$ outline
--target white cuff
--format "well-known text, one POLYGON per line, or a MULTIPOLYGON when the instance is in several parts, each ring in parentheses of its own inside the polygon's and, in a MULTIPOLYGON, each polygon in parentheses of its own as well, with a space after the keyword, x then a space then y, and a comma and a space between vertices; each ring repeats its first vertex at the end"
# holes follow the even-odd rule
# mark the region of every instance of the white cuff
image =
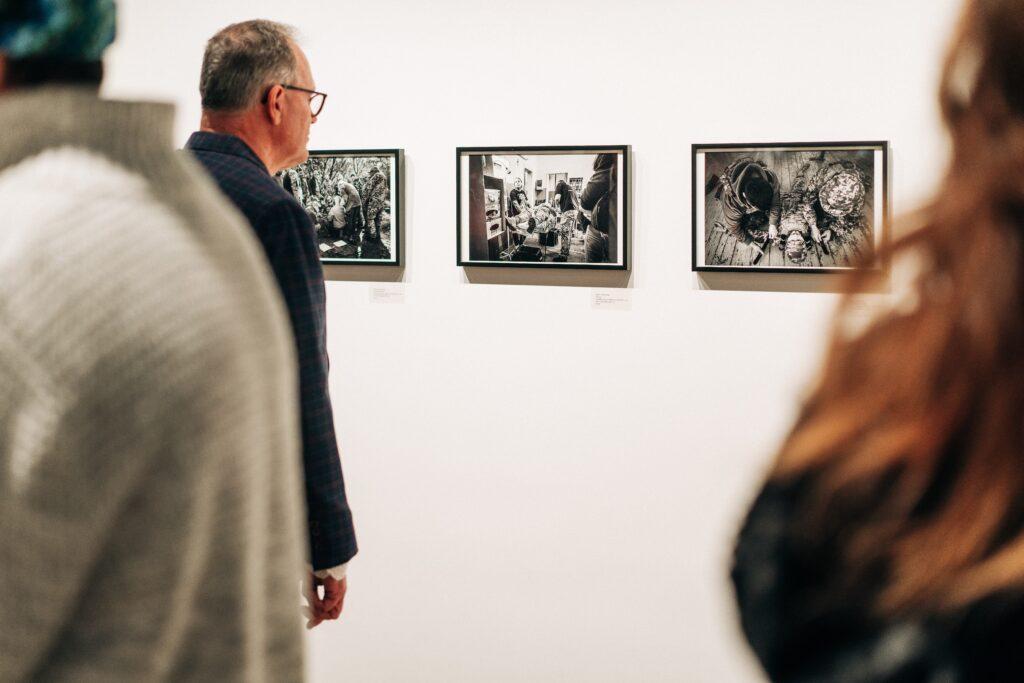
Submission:
POLYGON ((347 572, 348 562, 334 567, 314 571, 313 573, 316 578, 323 579, 329 576, 338 581, 340 581, 346 577, 347 572))

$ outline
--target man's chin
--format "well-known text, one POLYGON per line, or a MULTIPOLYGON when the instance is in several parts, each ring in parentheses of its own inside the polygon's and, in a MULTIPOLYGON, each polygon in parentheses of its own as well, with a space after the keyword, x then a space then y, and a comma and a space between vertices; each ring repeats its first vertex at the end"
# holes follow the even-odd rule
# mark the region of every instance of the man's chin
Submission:
POLYGON ((294 157, 288 161, 283 170, 291 169, 307 161, 309 157, 308 150, 304 149, 301 154, 298 154, 294 157))

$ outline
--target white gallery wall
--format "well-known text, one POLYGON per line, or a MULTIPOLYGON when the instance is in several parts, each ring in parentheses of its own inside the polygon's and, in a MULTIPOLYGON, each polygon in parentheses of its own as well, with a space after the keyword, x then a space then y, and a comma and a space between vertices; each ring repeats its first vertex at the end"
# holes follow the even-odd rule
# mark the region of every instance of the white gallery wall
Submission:
POLYGON ((179 106, 176 143, 182 145, 199 120, 197 82, 204 40, 226 23, 262 16, 298 26, 319 87, 331 95, 310 139, 311 148, 405 148, 406 267, 399 271, 332 269, 327 287, 332 392, 348 487, 360 541, 343 618, 310 633, 310 680, 362 682, 647 681, 742 682, 762 679, 737 630, 727 576, 732 535, 818 361, 823 329, 838 296, 829 278, 755 276, 703 279, 690 272, 690 143, 890 139, 893 145, 892 200, 898 214, 926 197, 943 169, 945 144, 934 104, 939 61, 958 6, 957 0, 801 0, 476 2, 394 0, 315 2, 123 0, 117 44, 108 61, 107 96, 171 100, 179 106), (628 281, 569 273, 529 286, 523 273, 466 273, 455 265, 455 146, 632 144, 634 156, 632 274, 628 281), (632 310, 594 309, 594 288, 624 285, 632 310), (374 303, 368 278, 386 282, 398 303, 374 303))

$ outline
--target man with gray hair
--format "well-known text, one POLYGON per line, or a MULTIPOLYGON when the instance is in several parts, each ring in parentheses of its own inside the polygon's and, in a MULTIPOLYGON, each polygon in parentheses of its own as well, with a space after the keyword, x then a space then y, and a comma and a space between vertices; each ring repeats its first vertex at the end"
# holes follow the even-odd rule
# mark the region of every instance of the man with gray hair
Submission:
POLYGON ((207 42, 199 84, 203 110, 200 131, 193 134, 186 146, 209 171, 221 189, 249 221, 263 247, 289 311, 298 356, 301 429, 312 573, 307 595, 310 605, 309 628, 340 615, 347 586, 345 569, 357 548, 339 457, 328 385, 325 290, 314 227, 302 206, 272 176, 306 160, 309 131, 322 108, 327 95, 316 91, 310 66, 291 29, 271 21, 253 20, 226 26, 207 42), (319 596, 318 585, 324 586, 324 596, 319 596))

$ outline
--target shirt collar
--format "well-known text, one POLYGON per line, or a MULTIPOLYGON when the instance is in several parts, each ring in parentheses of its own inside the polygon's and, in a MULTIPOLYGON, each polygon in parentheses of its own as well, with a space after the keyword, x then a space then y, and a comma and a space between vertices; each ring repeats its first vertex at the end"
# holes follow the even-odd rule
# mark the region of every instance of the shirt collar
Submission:
POLYGON ((253 163, 269 175, 269 170, 248 144, 235 135, 204 131, 197 131, 191 135, 185 146, 186 149, 196 151, 206 151, 240 157, 253 163))

